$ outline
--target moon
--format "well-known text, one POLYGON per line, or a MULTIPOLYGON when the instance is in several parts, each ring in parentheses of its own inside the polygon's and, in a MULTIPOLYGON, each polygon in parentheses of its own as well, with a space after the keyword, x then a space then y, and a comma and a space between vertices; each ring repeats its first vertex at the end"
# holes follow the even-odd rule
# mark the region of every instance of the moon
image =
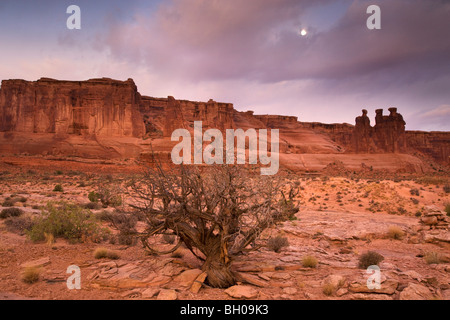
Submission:
POLYGON ((306 29, 302 29, 300 32, 301 37, 302 36, 306 36, 308 32, 307 31, 306 29))

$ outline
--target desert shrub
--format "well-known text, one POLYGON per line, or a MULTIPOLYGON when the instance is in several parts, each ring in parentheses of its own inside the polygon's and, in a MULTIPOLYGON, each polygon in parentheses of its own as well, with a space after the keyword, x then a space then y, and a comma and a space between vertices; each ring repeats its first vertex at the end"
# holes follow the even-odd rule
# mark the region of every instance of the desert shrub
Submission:
POLYGON ((98 241, 103 236, 105 231, 101 228, 98 225, 94 215, 88 210, 76 205, 65 202, 55 203, 49 202, 39 218, 37 218, 31 230, 26 233, 33 242, 41 241, 45 240, 45 233, 52 234, 55 238, 60 237, 73 241, 82 241, 88 239, 95 241, 98 241))
POLYGON ((7 198, 7 200, 6 198, 2 204, 3 207, 10 207, 14 206, 17 201, 16 200, 16 199, 7 198))
POLYGON ((419 196, 420 194, 419 190, 416 188, 411 188, 410 190, 410 194, 412 195, 419 196))
POLYGON ((384 260, 384 257, 378 253, 373 251, 368 251, 360 256, 359 259, 359 265, 358 263, 359 268, 366 269, 370 266, 373 265, 377 265, 382 261, 384 260))
POLYGON ((318 263, 318 260, 313 256, 306 256, 302 259, 302 263, 303 267, 308 268, 316 268, 318 263))
POLYGON ((109 206, 114 207, 118 207, 122 205, 123 201, 121 194, 121 190, 120 187, 113 185, 103 185, 101 186, 100 186, 97 193, 98 197, 102 204, 105 208, 109 206))
POLYGON ((18 208, 5 208, 7 209, 3 209, 0 213, 0 219, 5 219, 11 217, 16 217, 20 216, 24 213, 23 210, 22 210, 18 208))
POLYGON ((57 175, 62 175, 63 173, 64 172, 60 170, 56 170, 54 174, 57 175))
POLYGON ((131 246, 136 244, 136 235, 137 231, 135 227, 138 219, 136 215, 130 215, 116 209, 115 212, 107 216, 107 218, 119 232, 117 239, 118 243, 122 245, 126 245, 131 246))
POLYGON ((325 283, 322 288, 322 292, 327 296, 331 296, 335 293, 336 289, 336 288, 333 284, 329 283, 325 283))
POLYGON ((26 268, 25 268, 22 274, 22 281, 28 284, 30 284, 34 283, 38 281, 40 277, 41 269, 37 267, 28 267, 26 268))
POLYGON ((115 252, 107 249, 105 248, 97 248, 94 252, 94 258, 97 259, 110 259, 115 260, 119 259, 119 255, 115 252))
POLYGON ((418 200, 415 198, 410 198, 410 199, 413 203, 414 204, 416 205, 419 204, 419 200, 418 200))
POLYGON ((278 253, 282 250, 281 249, 289 245, 288 239, 286 237, 280 236, 275 236, 277 237, 272 237, 268 239, 267 245, 270 250, 275 252, 278 253))
POLYGON ((450 193, 450 184, 445 184, 447 185, 444 185, 443 189, 445 193, 450 193))
POLYGON ((101 205, 99 203, 95 202, 89 202, 84 205, 85 208, 92 210, 97 210, 101 208, 101 205))
POLYGON ((405 232, 400 228, 396 226, 390 226, 388 230, 388 236, 390 239, 399 240, 403 239, 404 235, 405 237, 405 232))
POLYGON ((62 192, 64 191, 62 185, 58 184, 56 185, 55 186, 53 190, 55 192, 62 192))
POLYGON ((442 262, 441 256, 439 253, 435 252, 427 252, 424 256, 424 258, 427 264, 438 264, 442 262))
POLYGON ((90 201, 91 202, 98 202, 98 201, 100 197, 98 193, 94 191, 92 191, 88 193, 88 198, 90 201))
POLYGON ((22 235, 26 233, 26 231, 31 230, 33 223, 31 218, 27 216, 21 216, 17 217, 10 217, 5 220, 5 224, 7 231, 14 233, 16 233, 22 235))
POLYGON ((100 221, 105 221, 110 222, 111 220, 110 214, 111 215, 108 211, 104 210, 101 211, 95 214, 97 219, 100 221))

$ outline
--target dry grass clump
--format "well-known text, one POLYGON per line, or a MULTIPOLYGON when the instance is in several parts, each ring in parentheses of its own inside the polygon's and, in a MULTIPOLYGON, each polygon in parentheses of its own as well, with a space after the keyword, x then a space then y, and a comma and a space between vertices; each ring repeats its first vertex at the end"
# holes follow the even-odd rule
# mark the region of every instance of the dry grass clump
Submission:
POLYGON ((336 287, 331 283, 325 283, 322 288, 322 292, 327 296, 331 296, 335 293, 336 289, 336 287))
POLYGON ((30 284, 34 283, 38 281, 40 276, 41 270, 39 267, 28 267, 26 268, 25 268, 22 274, 22 281, 28 284, 30 284))
POLYGON ((384 260, 384 257, 376 252, 372 251, 365 252, 367 253, 361 255, 359 259, 359 265, 358 263, 359 268, 366 269, 370 266, 373 265, 377 265, 382 261, 384 260))
POLYGON ((302 259, 302 263, 303 267, 308 268, 316 268, 318 263, 318 260, 313 256, 306 256, 302 259))
POLYGON ((401 240, 404 238, 405 234, 405 232, 400 228, 396 226, 390 226, 388 230, 388 237, 391 239, 397 240, 401 240))
POLYGON ((116 260, 120 258, 118 254, 117 253, 106 248, 97 248, 94 252, 94 258, 99 259, 109 259, 116 260))
POLYGON ((427 264, 438 264, 442 262, 441 256, 439 253, 435 252, 427 252, 424 257, 425 260, 427 264))
POLYGON ((275 236, 277 237, 272 237, 268 239, 267 245, 270 250, 275 252, 278 253, 282 250, 281 249, 289 245, 288 239, 286 237, 280 236, 275 236))

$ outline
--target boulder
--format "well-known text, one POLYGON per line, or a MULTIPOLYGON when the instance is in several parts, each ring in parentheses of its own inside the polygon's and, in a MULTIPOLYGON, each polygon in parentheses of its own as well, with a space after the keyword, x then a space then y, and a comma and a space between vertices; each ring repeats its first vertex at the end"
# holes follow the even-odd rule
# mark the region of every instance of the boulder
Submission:
POLYGON ((422 285, 413 283, 410 283, 400 294, 399 299, 402 300, 428 300, 433 298, 433 295, 430 290, 426 287, 422 285))
POLYGON ((190 287, 196 279, 202 272, 202 270, 198 269, 190 269, 192 270, 187 270, 175 277, 173 281, 179 285, 183 287, 190 287))
POLYGON ((399 282, 395 280, 387 280, 381 283, 381 288, 379 289, 369 289, 367 285, 367 283, 353 282, 351 283, 349 287, 349 291, 355 293, 368 293, 387 294, 389 295, 394 294, 398 286, 399 282))
POLYGON ((175 290, 167 289, 162 289, 159 293, 157 297, 157 300, 177 300, 177 293, 175 290))
POLYGON ((225 294, 226 292, 230 297, 238 299, 253 299, 257 297, 258 295, 258 291, 254 288, 250 286, 246 285, 235 285, 225 290, 225 294))

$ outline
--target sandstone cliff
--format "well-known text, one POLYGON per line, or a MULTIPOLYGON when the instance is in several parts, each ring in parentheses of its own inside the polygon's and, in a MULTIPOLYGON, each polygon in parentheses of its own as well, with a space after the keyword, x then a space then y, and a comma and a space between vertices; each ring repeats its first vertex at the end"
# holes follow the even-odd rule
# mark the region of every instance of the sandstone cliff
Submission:
POLYGON ((421 154, 448 166, 450 153, 450 132, 428 132, 406 131, 404 118, 392 107, 388 116, 383 115, 383 109, 377 109, 375 125, 371 125, 365 109, 355 120, 355 125, 298 122, 297 117, 274 115, 255 115, 253 111, 241 112, 234 109, 233 104, 213 101, 205 102, 178 100, 173 97, 157 98, 140 95, 132 79, 120 81, 105 78, 82 81, 63 81, 44 78, 34 82, 19 80, 3 80, 0 92, 0 153, 51 154, 77 156, 91 158, 134 158, 149 159, 156 156, 164 161, 170 161, 169 153, 176 142, 169 141, 174 129, 183 128, 193 131, 193 121, 202 121, 203 129, 214 128, 221 129, 280 129, 280 160, 293 169, 312 170, 319 169, 336 160, 341 161, 353 168, 359 168, 362 164, 397 170, 412 166, 416 172, 426 170, 427 166, 412 155, 421 154), (375 155, 385 155, 382 160, 375 155))

